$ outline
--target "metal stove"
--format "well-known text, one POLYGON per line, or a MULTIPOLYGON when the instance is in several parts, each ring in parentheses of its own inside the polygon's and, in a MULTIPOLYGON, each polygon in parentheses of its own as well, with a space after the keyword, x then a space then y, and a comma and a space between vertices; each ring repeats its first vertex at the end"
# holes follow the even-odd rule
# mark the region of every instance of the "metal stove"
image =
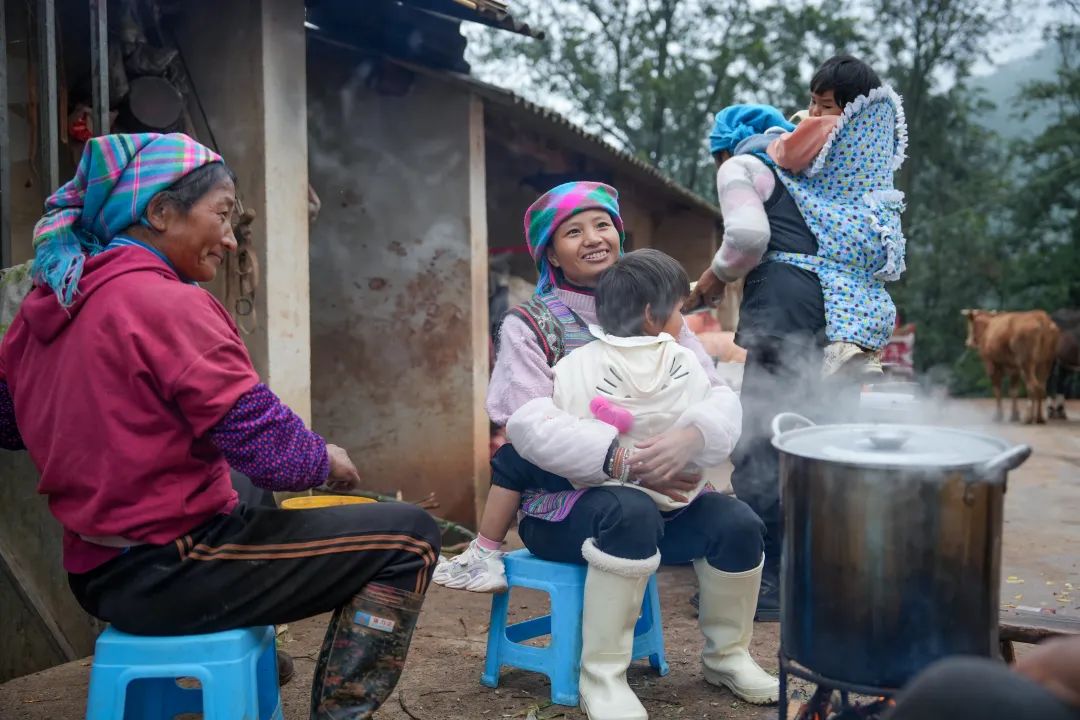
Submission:
POLYGON ((779 720, 788 720, 789 714, 788 679, 793 676, 805 680, 816 686, 809 700, 802 706, 794 717, 798 720, 876 720, 895 704, 892 699, 897 689, 867 686, 831 679, 818 674, 787 657, 782 648, 779 654, 780 681, 779 720))

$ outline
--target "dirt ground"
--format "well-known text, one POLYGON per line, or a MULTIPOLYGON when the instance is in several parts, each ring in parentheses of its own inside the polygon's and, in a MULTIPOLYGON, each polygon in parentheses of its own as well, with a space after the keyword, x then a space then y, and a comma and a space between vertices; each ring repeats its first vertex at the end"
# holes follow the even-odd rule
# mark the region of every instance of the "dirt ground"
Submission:
MULTIPOLYGON (((1010 476, 1006 499, 1001 600, 1003 606, 1052 607, 1059 613, 1080 614, 1080 556, 1080 420, 1039 427, 988 424, 992 404, 982 401, 951 404, 938 420, 942 424, 970 425, 1036 448, 1031 461, 1010 476)), ((394 695, 377 715, 380 720, 584 719, 578 710, 547 704, 547 679, 532 673, 504 669, 498 690, 481 687, 478 680, 484 662, 489 598, 435 587, 428 597, 404 676, 394 695)), ((693 573, 687 568, 665 568, 660 575, 666 647, 671 673, 661 679, 643 662, 634 663, 628 678, 653 718, 730 718, 740 720, 777 717, 776 708, 756 708, 736 700, 729 692, 706 685, 702 679, 698 658, 702 643, 687 599, 693 591, 693 573)), ((0 685, 0 720, 80 720, 84 717, 89 658, 0 685)), ((308 689, 326 618, 322 616, 290 625, 282 646, 296 658, 296 677, 282 692, 286 720, 308 718, 308 689)), ((775 672, 779 625, 758 624, 751 652, 765 668, 775 672)), ((518 619, 544 613, 545 602, 541 594, 525 590, 512 596, 511 611, 518 619)), ((1072 403, 1071 412, 1080 419, 1080 403, 1072 403)))

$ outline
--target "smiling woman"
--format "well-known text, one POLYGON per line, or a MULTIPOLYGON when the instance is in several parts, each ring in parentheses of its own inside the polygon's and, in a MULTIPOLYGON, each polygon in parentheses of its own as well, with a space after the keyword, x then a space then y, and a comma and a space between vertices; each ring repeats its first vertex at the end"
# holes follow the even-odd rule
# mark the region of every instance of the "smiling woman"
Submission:
MULTIPOLYGON (((433 580, 444 586, 478 592, 504 592, 507 582, 499 548, 514 517, 520 512, 519 533, 527 549, 541 559, 587 565, 581 635, 580 702, 590 720, 647 720, 646 711, 626 681, 635 628, 647 582, 662 560, 678 564, 693 563, 701 586, 700 625, 708 643, 702 657, 706 681, 731 688, 738 697, 753 703, 776 702, 779 685, 748 654, 762 562, 762 525, 746 504, 715 492, 696 492, 692 500, 682 494, 704 485, 697 468, 722 461, 735 443, 741 415, 736 398, 716 374, 715 367, 676 309, 690 288, 684 271, 673 259, 648 249, 617 261, 625 237, 616 188, 597 182, 572 182, 553 188, 532 203, 525 215, 526 243, 541 275, 533 298, 510 311, 503 322, 486 404, 493 423, 506 426, 512 444, 503 445, 492 458, 492 484, 476 538, 462 555, 440 563, 433 580), (607 383, 633 382, 627 370, 652 365, 638 350, 677 339, 680 348, 671 352, 701 366, 694 369, 702 399, 692 402, 669 429, 621 445, 618 428, 593 415, 597 379, 580 379, 587 414, 561 410, 553 398, 561 393, 557 376, 576 365, 595 368, 593 349, 610 336, 601 328, 595 289, 606 287, 608 303, 640 303, 624 319, 636 316, 627 334, 656 333, 652 338, 621 338, 634 362, 612 367, 607 383), (683 503, 668 512, 654 498, 683 503)), ((669 388, 665 377, 681 381, 691 371, 669 363, 667 355, 655 364, 661 379, 651 387, 669 388)))
POLYGON ((548 262, 559 270, 567 281, 580 287, 593 287, 602 272, 611 266, 618 257, 621 240, 620 234, 608 212, 600 209, 586 210, 562 223, 556 230, 547 251, 548 262))
POLYGON ((150 200, 141 223, 129 229, 126 233, 160 251, 183 279, 198 282, 211 282, 223 263, 226 253, 235 251, 237 246, 232 227, 231 219, 235 202, 234 174, 222 163, 211 163, 186 175, 167 190, 157 194, 150 200))
POLYGON ((256 486, 275 491, 300 491, 324 484, 345 489, 359 485, 359 473, 343 449, 326 443, 259 381, 234 322, 219 301, 195 283, 211 281, 236 244, 230 222, 235 200, 234 178, 220 156, 183 135, 108 135, 88 141, 76 176, 51 197, 35 230, 34 290, 24 299, 0 347, 0 448, 28 450, 41 475, 39 488, 64 530, 64 564, 74 596, 86 611, 128 633, 162 635, 190 634, 288 622, 333 610, 315 678, 311 716, 368 718, 395 687, 438 553, 441 538, 434 522, 423 510, 404 504, 351 505, 298 512, 241 506, 230 481, 230 467, 248 476, 256 486))

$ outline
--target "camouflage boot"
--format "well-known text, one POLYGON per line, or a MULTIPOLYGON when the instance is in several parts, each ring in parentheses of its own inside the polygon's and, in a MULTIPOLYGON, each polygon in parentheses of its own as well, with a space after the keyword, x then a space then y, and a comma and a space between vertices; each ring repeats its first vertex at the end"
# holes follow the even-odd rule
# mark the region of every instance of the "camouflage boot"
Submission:
POLYGON ((311 720, 364 720, 370 718, 392 692, 402 671, 424 596, 373 582, 334 613, 328 626, 316 667, 312 689, 311 720))

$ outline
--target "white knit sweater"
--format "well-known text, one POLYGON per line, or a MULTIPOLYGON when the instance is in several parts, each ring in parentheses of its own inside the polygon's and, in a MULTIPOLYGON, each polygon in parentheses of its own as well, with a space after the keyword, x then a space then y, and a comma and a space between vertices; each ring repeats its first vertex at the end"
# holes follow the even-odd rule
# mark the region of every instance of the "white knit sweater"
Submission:
MULTIPOLYGON (((606 335, 598 326, 589 327, 598 340, 570 353, 554 367, 554 397, 534 399, 520 409, 507 425, 508 437, 523 458, 568 478, 576 487, 622 484, 608 477, 596 464, 594 455, 584 459, 574 452, 589 437, 594 445, 609 445, 618 431, 593 419, 589 404, 598 395, 633 414, 632 429, 619 436, 619 444, 627 448, 675 427, 696 426, 705 438, 705 448, 695 460, 696 470, 719 465, 728 457, 741 431, 741 409, 735 393, 725 386, 715 387, 693 351, 679 344, 671 335, 622 338, 606 335), (578 421, 566 423, 566 414, 578 421)), ((687 504, 638 486, 630 485, 648 493, 662 510, 677 509, 687 504)), ((709 480, 706 474, 687 498, 691 501, 709 480)))

